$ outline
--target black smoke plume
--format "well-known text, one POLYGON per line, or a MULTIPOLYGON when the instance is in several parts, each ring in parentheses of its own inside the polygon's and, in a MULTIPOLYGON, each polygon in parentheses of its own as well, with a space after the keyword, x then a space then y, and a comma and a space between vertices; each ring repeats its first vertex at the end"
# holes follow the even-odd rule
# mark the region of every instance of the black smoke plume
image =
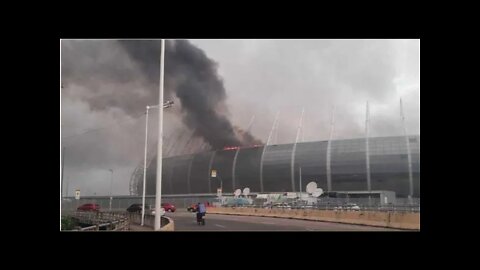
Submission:
MULTIPOLYGON (((183 122, 199 136, 203 138, 214 149, 220 149, 226 146, 239 146, 251 144, 255 140, 251 134, 244 133, 238 137, 232 124, 222 111, 225 107, 226 92, 222 81, 217 72, 217 64, 206 56, 204 52, 186 40, 176 40, 174 41, 166 41, 165 54, 165 99, 171 98, 174 94, 180 101, 183 114, 183 122)), ((118 41, 129 55, 139 66, 151 84, 158 85, 160 72, 159 63, 161 41, 131 40, 118 41)))

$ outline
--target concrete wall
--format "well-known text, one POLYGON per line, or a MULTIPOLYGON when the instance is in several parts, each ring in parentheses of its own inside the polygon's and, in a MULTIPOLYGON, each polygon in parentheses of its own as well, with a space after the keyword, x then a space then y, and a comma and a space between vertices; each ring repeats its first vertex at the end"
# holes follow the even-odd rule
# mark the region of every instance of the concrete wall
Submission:
POLYGON ((384 227, 401 229, 420 230, 420 213, 398 212, 386 212, 364 211, 342 211, 320 210, 274 209, 252 208, 234 208, 212 207, 207 209, 207 213, 218 214, 243 215, 273 217, 300 219, 309 220, 333 222, 353 224, 384 227))

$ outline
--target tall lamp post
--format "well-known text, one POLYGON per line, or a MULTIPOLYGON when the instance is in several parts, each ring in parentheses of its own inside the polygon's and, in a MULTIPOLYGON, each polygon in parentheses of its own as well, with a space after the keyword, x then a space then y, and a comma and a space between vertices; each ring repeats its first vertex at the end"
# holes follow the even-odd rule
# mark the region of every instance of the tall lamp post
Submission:
POLYGON ((110 196, 109 209, 111 212, 112 208, 112 192, 113 176, 113 169, 109 169, 109 170, 111 173, 110 189, 110 196))
POLYGON ((410 144, 405 123, 405 118, 404 114, 403 109, 402 99, 400 99, 400 111, 402 120, 402 124, 404 133, 404 136, 406 140, 407 154, 408 165, 409 181, 409 191, 408 200, 409 204, 413 204, 413 188, 412 167, 412 161, 411 157, 410 144))
MULTIPOLYGON (((62 155, 62 160, 61 177, 61 181, 60 200, 62 203, 63 197, 63 187, 64 189, 63 182, 64 166, 65 150, 65 146, 64 146, 61 153, 62 155)), ((61 83, 61 89, 65 88, 64 87, 63 83, 61 83)))
POLYGON ((62 161, 61 178, 61 196, 63 199, 63 189, 64 187, 63 182, 64 176, 63 178, 64 172, 64 167, 65 151, 65 145, 63 148, 62 155, 63 153, 62 157, 62 161))
MULTIPOLYGON (((222 194, 223 192, 223 181, 220 176, 217 172, 217 170, 213 169, 212 171, 212 175, 210 175, 214 178, 218 177, 218 178, 220 182, 220 190, 222 194)), ((217 191, 217 196, 219 197, 219 201, 221 199, 220 196, 221 196, 218 192, 218 188, 217 191)))
POLYGON ((220 176, 221 175, 218 175, 219 181, 220 179, 220 185, 221 183, 220 188, 223 194, 223 181, 220 176))
MULTIPOLYGON (((218 177, 220 181, 220 187, 221 193, 223 196, 223 181, 221 177, 220 176, 219 174, 218 177)), ((223 197, 222 195, 219 199, 222 204, 223 204, 223 197)))
MULTIPOLYGON (((162 160, 163 128, 163 108, 159 112, 159 123, 158 127, 159 131, 158 133, 157 156, 156 184, 155 216, 154 230, 158 232, 161 228, 161 194, 162 164, 162 160)), ((164 71, 165 49, 165 41, 163 38, 161 41, 160 70, 159 96, 159 104, 164 104, 163 100, 164 84, 164 71)))
MULTIPOLYGON (((145 203, 146 183, 146 179, 147 159, 147 154, 148 134, 148 113, 149 109, 158 108, 159 108, 159 104, 154 106, 146 106, 146 122, 145 141, 145 145, 144 162, 143 183, 142 204, 142 215, 141 226, 145 225, 144 224, 145 208, 145 203)), ((174 102, 172 101, 168 101, 164 103, 163 108, 168 108, 172 106, 174 102)))

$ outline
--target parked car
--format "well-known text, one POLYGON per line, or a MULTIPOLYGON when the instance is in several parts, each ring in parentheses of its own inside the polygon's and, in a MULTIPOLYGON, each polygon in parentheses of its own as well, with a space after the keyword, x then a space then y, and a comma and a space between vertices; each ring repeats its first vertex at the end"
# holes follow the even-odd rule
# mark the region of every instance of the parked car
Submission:
POLYGON ((303 209, 313 209, 317 208, 313 205, 301 205, 303 206, 299 206, 298 208, 303 209))
POLYGON ((163 210, 170 212, 174 212, 176 211, 176 207, 172 204, 170 203, 163 203, 162 202, 161 207, 165 209, 163 210))
MULTIPOLYGON (((142 211, 142 204, 133 204, 126 209, 128 212, 135 213, 141 213, 142 211)), ((155 209, 153 206, 146 204, 145 207, 145 214, 155 215, 155 209)))
POLYGON ((291 209, 291 206, 289 204, 285 203, 276 203, 272 205, 272 208, 280 208, 287 209, 291 209))
POLYGON ((356 204, 352 203, 347 203, 349 204, 346 204, 344 208, 348 209, 346 210, 360 211, 360 207, 356 204))
POLYGON ((197 204, 194 204, 190 205, 188 208, 187 206, 187 211, 192 212, 196 212, 197 210, 197 204))
POLYGON ((335 210, 347 210, 360 211, 360 207, 356 204, 352 203, 347 203, 342 206, 338 206, 333 208, 335 210))
POLYGON ((96 211, 98 212, 100 210, 100 206, 97 204, 89 203, 81 205, 77 209, 77 211, 96 211))

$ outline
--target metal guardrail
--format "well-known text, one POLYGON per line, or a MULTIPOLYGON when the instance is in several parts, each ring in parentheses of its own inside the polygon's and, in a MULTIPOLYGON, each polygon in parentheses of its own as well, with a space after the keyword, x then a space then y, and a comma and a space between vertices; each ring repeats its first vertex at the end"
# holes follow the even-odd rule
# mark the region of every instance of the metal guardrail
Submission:
MULTIPOLYGON (((63 213, 63 216, 67 216, 75 219, 78 223, 87 224, 95 224, 90 226, 89 226, 71 230, 72 231, 97 231, 101 230, 114 231, 130 231, 130 224, 141 224, 141 214, 137 213, 131 213, 124 211, 98 212, 69 211, 63 213)), ((155 215, 147 214, 145 216, 145 224, 153 228, 155 215)), ((161 219, 161 226, 162 228, 169 224, 170 220, 166 217, 162 216, 161 219)))
POLYGON ((65 215, 75 219, 77 222, 85 224, 94 224, 94 225, 77 229, 71 231, 98 231, 102 229, 99 228, 105 228, 102 230, 116 231, 125 231, 129 230, 129 220, 127 216, 123 213, 107 212, 71 212, 65 215))

